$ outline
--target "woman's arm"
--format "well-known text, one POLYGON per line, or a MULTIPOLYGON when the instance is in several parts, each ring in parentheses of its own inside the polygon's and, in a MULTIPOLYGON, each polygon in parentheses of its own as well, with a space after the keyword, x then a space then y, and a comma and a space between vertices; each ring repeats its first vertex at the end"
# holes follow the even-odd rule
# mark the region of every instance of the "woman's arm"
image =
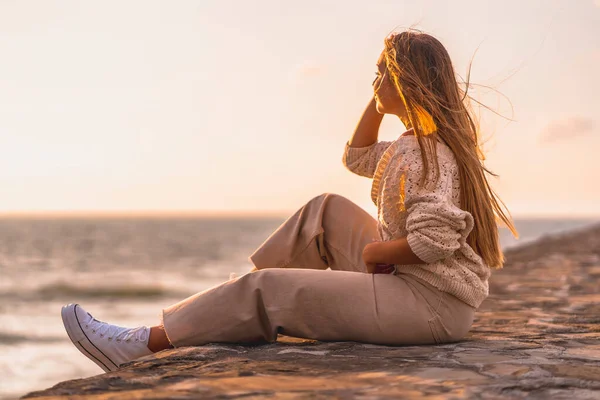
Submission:
POLYGON ((440 177, 433 188, 418 187, 423 171, 422 161, 420 154, 408 153, 389 166, 392 175, 398 182, 397 188, 393 192, 398 194, 398 198, 392 200, 394 204, 382 205, 386 207, 395 207, 398 212, 406 212, 406 237, 390 241, 369 243, 363 250, 363 258, 366 263, 376 264, 381 263, 401 265, 406 264, 419 264, 432 263, 449 257, 466 242, 466 238, 473 228, 473 218, 470 214, 451 203, 449 191, 452 186, 449 181, 453 175, 453 166, 445 162, 440 163, 440 177), (399 182, 405 182, 404 188, 399 182))
POLYGON ((373 177, 377 164, 385 150, 390 146, 391 142, 385 141, 377 142, 379 128, 384 115, 377 113, 375 99, 372 98, 365 110, 359 122, 351 139, 346 144, 342 161, 346 168, 350 171, 358 175, 370 178, 374 178, 373 177))
POLYGON ((367 147, 377 142, 379 129, 383 118, 383 114, 380 114, 376 109, 376 100, 372 97, 356 127, 352 137, 348 143, 350 147, 358 148, 367 147))
POLYGON ((406 237, 400 239, 387 241, 375 242, 367 244, 363 251, 363 259, 367 265, 372 264, 393 264, 397 265, 416 264, 425 264, 426 262, 422 260, 411 250, 406 237))

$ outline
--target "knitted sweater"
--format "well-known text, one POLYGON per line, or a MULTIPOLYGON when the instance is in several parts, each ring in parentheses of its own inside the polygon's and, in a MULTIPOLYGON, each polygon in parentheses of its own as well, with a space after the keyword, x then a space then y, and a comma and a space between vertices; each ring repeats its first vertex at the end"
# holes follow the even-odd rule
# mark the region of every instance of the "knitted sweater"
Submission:
POLYGON ((451 294, 473 307, 477 308, 488 295, 488 280, 491 270, 466 242, 466 238, 473 228, 473 218, 471 214, 461 209, 459 192, 460 182, 457 163, 451 149, 441 142, 437 142, 437 155, 440 172, 438 182, 434 185, 434 169, 432 164, 423 188, 418 187, 423 171, 421 152, 417 139, 414 135, 404 135, 392 142, 381 141, 367 147, 353 148, 347 142, 342 162, 351 172, 373 179, 371 197, 378 209, 378 231, 383 241, 406 238, 411 249, 425 264, 406 264, 397 266, 398 273, 411 274, 428 282, 440 290, 451 294))

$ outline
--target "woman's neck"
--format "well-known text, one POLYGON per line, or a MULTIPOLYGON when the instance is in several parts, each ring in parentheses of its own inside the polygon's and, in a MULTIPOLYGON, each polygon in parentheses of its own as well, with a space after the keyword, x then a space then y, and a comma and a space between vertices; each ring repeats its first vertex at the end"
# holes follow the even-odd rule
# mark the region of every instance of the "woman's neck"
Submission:
POLYGON ((412 128, 408 128, 401 136, 414 136, 414 130, 412 128))

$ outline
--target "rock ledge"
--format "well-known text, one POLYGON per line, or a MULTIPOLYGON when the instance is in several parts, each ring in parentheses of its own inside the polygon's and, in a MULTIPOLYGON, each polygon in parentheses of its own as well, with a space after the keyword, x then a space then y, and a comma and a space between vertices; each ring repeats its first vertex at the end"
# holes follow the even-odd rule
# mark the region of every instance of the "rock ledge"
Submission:
POLYGON ((259 397, 296 398, 477 398, 600 399, 600 225, 563 235, 543 238, 533 243, 506 252, 507 262, 505 268, 493 274, 490 284, 490 296, 480 307, 473 328, 465 340, 459 343, 437 346, 388 347, 348 342, 319 342, 282 336, 277 343, 257 346, 214 345, 165 351, 128 364, 118 371, 89 378, 63 382, 49 389, 28 394, 24 398, 149 399, 172 398, 177 399, 259 397))

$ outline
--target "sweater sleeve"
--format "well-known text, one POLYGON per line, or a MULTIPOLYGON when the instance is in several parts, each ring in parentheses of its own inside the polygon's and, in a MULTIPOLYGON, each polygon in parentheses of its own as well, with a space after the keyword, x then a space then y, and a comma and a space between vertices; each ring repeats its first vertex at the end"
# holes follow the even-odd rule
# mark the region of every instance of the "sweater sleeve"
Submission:
MULTIPOLYGON (((439 179, 434 186, 430 177, 422 189, 419 185, 423 171, 423 166, 420 154, 414 153, 400 161, 401 177, 404 189, 403 206, 407 213, 406 225, 407 241, 412 251, 422 260, 427 263, 432 263, 449 257, 465 243, 466 238, 473 228, 473 219, 471 214, 454 205, 450 191, 452 190, 452 166, 446 161, 439 161, 440 173, 439 179)), ((429 174, 433 177, 433 165, 429 174)))
POLYGON ((342 160, 345 167, 350 171, 358 175, 370 178, 373 178, 378 163, 385 150, 393 143, 389 141, 379 141, 369 146, 357 148, 355 147, 350 147, 348 141, 346 144, 342 160))

